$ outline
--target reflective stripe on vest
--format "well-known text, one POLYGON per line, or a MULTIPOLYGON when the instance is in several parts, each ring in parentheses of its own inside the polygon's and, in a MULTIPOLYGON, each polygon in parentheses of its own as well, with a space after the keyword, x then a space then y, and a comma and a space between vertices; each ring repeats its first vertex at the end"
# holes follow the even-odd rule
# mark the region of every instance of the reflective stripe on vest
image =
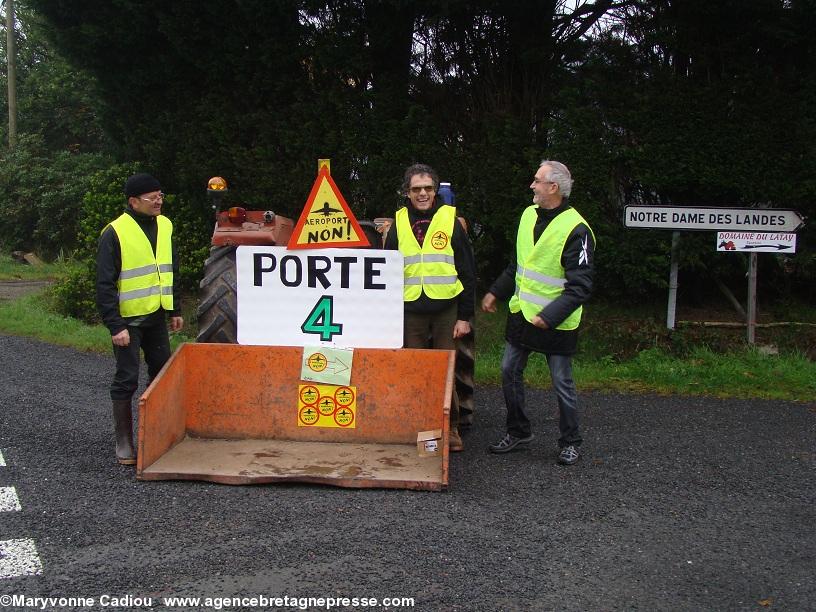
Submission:
POLYGON ((456 208, 444 204, 436 211, 430 223, 421 248, 411 228, 407 208, 403 207, 397 211, 395 223, 400 252, 404 255, 404 301, 408 302, 417 300, 423 291, 431 299, 451 299, 464 290, 457 274, 452 243, 452 236, 456 219, 456 208))
POLYGON ((173 311, 172 224, 168 218, 160 215, 156 218, 157 226, 157 240, 155 256, 149 240, 141 228, 131 215, 124 213, 109 225, 116 231, 120 246, 122 263, 117 285, 119 293, 119 313, 124 317, 147 315, 161 308, 168 311, 173 311))
MULTIPOLYGON (((517 252, 516 292, 510 301, 509 307, 511 312, 522 312, 526 320, 530 321, 563 293, 566 281, 561 259, 566 242, 573 230, 580 224, 589 225, 578 212, 571 208, 557 215, 547 226, 537 242, 533 242, 534 230, 537 219, 536 205, 532 205, 524 211, 519 225, 516 248, 517 252)), ((573 330, 579 326, 583 307, 578 307, 556 327, 560 330, 573 330)))

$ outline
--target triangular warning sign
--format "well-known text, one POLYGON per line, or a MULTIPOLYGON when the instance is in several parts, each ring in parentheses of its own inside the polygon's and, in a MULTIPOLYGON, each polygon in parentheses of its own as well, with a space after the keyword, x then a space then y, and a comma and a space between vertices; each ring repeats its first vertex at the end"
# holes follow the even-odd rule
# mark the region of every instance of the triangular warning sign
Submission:
POLYGON ((370 243, 333 180, 326 167, 322 167, 319 172, 300 217, 292 233, 287 249, 307 249, 333 247, 369 247, 370 243))

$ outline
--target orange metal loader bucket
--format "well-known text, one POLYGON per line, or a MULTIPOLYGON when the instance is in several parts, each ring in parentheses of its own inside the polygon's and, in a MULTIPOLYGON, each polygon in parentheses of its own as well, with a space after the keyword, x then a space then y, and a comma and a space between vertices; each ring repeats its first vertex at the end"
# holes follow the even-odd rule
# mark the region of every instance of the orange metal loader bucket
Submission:
POLYGON ((354 428, 299 426, 299 389, 303 348, 297 347, 246 346, 230 344, 182 344, 139 400, 139 420, 137 478, 144 480, 173 479, 203 480, 229 484, 242 484, 299 481, 350 487, 374 487, 442 490, 448 485, 449 400, 454 378, 454 351, 401 349, 354 349, 350 386, 357 390, 354 428), (421 457, 417 447, 418 432, 442 430, 438 453, 421 457))

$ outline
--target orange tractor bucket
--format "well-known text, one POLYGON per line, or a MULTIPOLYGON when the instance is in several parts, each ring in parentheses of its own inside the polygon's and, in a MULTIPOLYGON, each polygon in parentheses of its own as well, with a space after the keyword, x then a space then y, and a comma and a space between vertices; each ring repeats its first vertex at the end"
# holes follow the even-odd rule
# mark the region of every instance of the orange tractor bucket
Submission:
POLYGON ((400 349, 354 349, 350 384, 342 389, 355 395, 351 413, 338 406, 336 410, 314 422, 314 410, 322 409, 310 394, 318 388, 300 379, 304 348, 188 343, 178 349, 139 400, 137 479, 146 480, 183 479, 232 484, 274 483, 298 481, 347 487, 440 490, 447 488, 450 396, 454 378, 455 351, 400 349))

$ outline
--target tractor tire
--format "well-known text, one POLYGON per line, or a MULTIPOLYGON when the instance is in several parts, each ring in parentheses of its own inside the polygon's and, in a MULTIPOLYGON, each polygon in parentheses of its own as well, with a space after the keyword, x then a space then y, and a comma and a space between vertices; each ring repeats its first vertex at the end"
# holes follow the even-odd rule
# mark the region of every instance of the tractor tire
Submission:
POLYGON ((197 314, 199 330, 196 342, 221 343, 237 343, 237 285, 235 255, 235 246, 212 247, 204 266, 204 276, 200 283, 200 298, 197 314))
POLYGON ((475 346, 475 321, 471 318, 471 332, 455 341, 456 352, 455 373, 455 385, 459 401, 460 417, 460 425, 467 427, 473 424, 474 418, 474 394, 475 346))

